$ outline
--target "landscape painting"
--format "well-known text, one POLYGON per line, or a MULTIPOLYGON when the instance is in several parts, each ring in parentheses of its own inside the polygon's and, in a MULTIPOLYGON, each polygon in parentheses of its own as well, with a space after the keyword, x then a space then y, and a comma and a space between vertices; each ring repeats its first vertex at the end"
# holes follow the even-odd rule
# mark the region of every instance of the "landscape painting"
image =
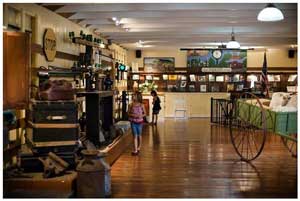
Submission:
POLYGON ((171 72, 175 70, 175 58, 171 57, 145 57, 144 60, 144 71, 147 72, 171 72))

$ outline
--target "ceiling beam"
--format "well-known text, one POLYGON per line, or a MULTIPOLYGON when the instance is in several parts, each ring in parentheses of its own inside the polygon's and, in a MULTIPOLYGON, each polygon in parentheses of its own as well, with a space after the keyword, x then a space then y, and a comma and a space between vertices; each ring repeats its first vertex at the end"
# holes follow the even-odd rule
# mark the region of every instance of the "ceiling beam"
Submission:
MULTIPOLYGON (((125 11, 117 12, 79 12, 72 16, 71 19, 80 19, 84 18, 87 19, 110 18, 114 17, 121 18, 163 18, 170 17, 168 18, 177 17, 200 17, 216 17, 223 18, 238 19, 242 17, 256 18, 258 12, 248 11, 250 10, 243 11, 238 10, 234 11, 200 11, 202 12, 196 11, 175 11, 177 12, 169 11, 137 11, 123 12, 125 11)), ((293 16, 297 16, 297 10, 292 10, 292 11, 285 13, 285 16, 289 17, 293 16)))
MULTIPOLYGON (((251 3, 247 4, 235 3, 153 3, 149 4, 141 3, 133 3, 103 4, 94 4, 88 3, 90 4, 70 4, 60 8, 57 12, 104 12, 127 11, 179 11, 183 10, 190 11, 199 11, 214 10, 218 11, 227 10, 231 11, 238 10, 250 10, 259 11, 265 7, 266 3, 251 3)), ((276 4, 277 7, 283 10, 289 9, 296 10, 296 4, 289 3, 287 4, 276 4)))

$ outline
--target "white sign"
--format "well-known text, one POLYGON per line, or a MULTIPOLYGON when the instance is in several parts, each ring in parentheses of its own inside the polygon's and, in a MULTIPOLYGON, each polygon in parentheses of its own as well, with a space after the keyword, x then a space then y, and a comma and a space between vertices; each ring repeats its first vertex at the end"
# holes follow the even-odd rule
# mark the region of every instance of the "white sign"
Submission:
POLYGON ((202 68, 202 72, 232 72, 232 69, 230 68, 223 68, 215 67, 212 67, 208 68, 202 68))

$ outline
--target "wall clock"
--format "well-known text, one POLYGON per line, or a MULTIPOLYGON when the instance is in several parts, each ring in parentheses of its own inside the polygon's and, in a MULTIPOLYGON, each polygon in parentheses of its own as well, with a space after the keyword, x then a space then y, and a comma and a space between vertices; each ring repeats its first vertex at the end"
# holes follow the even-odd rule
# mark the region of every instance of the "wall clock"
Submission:
POLYGON ((214 50, 212 54, 215 59, 220 59, 222 55, 222 51, 220 50, 214 50))

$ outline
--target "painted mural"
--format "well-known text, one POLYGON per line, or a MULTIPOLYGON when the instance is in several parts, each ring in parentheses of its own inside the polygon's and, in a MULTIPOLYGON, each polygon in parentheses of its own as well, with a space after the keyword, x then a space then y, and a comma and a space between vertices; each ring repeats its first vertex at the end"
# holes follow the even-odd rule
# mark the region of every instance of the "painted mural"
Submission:
POLYGON ((225 70, 229 68, 231 72, 245 72, 247 67, 247 50, 229 50, 217 49, 213 49, 211 50, 189 50, 187 53, 187 64, 188 68, 203 68, 207 69, 211 68, 218 69, 218 67, 222 73, 221 69, 225 70))

